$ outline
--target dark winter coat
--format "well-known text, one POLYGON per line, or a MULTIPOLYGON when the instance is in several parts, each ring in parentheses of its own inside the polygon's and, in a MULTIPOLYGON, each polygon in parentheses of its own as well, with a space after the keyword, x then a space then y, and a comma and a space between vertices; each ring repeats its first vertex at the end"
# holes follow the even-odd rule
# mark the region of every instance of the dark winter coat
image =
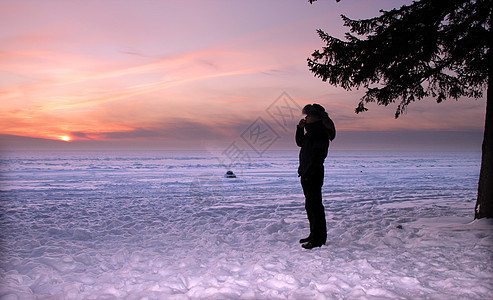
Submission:
POLYGON ((304 177, 309 177, 313 175, 317 176, 322 169, 322 177, 323 175, 323 165, 324 161, 327 156, 330 142, 327 131, 320 120, 313 123, 305 124, 304 128, 297 126, 296 137, 296 144, 301 148, 299 154, 299 162, 298 175, 304 177), (306 128, 306 134, 304 133, 306 128))

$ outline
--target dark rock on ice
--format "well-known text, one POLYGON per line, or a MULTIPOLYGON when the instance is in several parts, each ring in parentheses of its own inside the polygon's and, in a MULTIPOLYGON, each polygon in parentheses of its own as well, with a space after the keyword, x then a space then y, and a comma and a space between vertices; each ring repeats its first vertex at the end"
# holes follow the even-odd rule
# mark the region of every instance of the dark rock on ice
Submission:
POLYGON ((231 171, 227 171, 225 175, 226 178, 236 178, 236 175, 231 171))

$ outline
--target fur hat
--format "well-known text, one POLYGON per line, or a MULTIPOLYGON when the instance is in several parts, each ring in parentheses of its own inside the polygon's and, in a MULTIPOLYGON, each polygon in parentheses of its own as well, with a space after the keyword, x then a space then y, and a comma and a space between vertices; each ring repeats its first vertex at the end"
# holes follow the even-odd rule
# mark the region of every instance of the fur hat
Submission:
POLYGON ((302 113, 316 118, 321 120, 324 127, 328 136, 331 141, 335 138, 336 134, 336 131, 335 126, 333 122, 326 112, 324 107, 319 104, 313 103, 315 104, 309 104, 304 107, 302 111, 302 113))

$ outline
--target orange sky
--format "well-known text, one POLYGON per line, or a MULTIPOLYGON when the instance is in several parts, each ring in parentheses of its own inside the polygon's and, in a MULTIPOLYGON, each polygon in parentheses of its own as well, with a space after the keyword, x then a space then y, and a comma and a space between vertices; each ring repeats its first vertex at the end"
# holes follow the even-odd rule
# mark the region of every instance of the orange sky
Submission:
MULTIPOLYGON (((227 143, 237 137, 259 116, 264 116, 269 123, 275 124, 266 113, 266 108, 285 91, 299 106, 315 102, 324 104, 341 132, 418 130, 437 131, 481 131, 484 123, 484 100, 450 100, 438 105, 432 100, 410 105, 407 114, 397 120, 393 120, 394 108, 370 106, 370 112, 354 115, 354 108, 362 94, 358 91, 348 92, 328 85, 313 77, 306 65, 306 58, 316 49, 323 46, 315 31, 319 27, 339 37, 345 32, 339 16, 342 12, 353 18, 376 16, 379 9, 390 9, 410 1, 319 1, 312 5, 303 0, 247 1, 115 1, 4 1, 0 3, 0 134, 70 141, 158 140, 165 149, 188 139, 187 147, 201 147, 216 139, 227 143)), ((294 127, 301 114, 290 119, 294 127)))

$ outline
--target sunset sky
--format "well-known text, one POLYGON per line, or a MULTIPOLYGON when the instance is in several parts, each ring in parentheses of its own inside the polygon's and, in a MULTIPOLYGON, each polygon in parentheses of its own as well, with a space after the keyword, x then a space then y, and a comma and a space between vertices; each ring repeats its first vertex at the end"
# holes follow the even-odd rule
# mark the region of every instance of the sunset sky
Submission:
POLYGON ((343 14, 355 19, 376 16, 380 9, 390 9, 412 2, 395 0, 345 0, 338 3, 333 0, 320 0, 311 5, 307 0, 258 0, 242 1, 194 0, 188 1, 168 0, 44 1, 0 0, 0 149, 74 148, 89 149, 197 149, 224 148, 235 141, 242 142, 242 134, 260 117, 279 137, 273 148, 294 148, 293 133, 302 112, 290 116, 287 128, 277 122, 268 109, 287 101, 299 107, 315 102, 324 105, 335 122, 339 134, 334 143, 334 149, 371 149, 408 147, 418 149, 480 150, 484 119, 485 101, 472 99, 448 100, 439 104, 430 99, 409 105, 407 113, 397 120, 393 119, 395 106, 379 107, 370 104, 368 112, 358 115, 353 112, 362 94, 361 90, 349 92, 322 82, 309 71, 306 60, 315 49, 323 46, 315 30, 320 28, 341 38, 346 30, 339 16, 343 14))

